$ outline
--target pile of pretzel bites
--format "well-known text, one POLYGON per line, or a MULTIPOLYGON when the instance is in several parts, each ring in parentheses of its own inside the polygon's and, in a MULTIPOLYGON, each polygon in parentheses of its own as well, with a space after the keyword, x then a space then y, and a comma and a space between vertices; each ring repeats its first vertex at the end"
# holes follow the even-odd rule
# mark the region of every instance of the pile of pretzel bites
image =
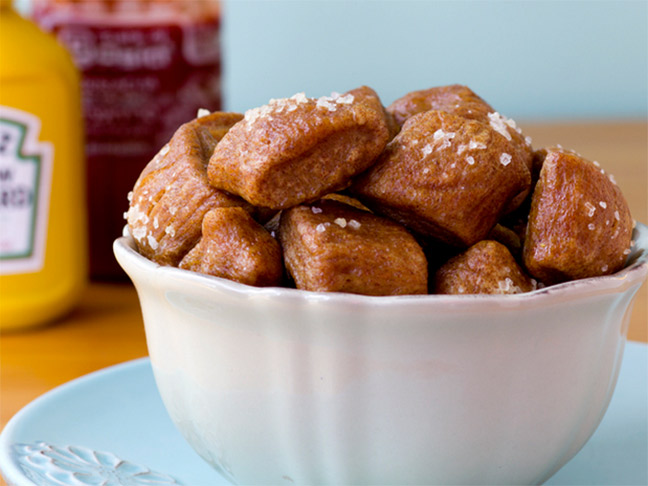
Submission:
POLYGON ((613 177, 595 163, 559 146, 536 149, 513 120, 504 117, 466 86, 452 85, 408 93, 385 108, 375 91, 365 86, 340 94, 309 99, 302 93, 238 114, 201 110, 197 118, 181 126, 140 175, 130 196, 127 224, 139 252, 154 262, 258 286, 283 286, 312 291, 345 292, 368 295, 518 293, 565 281, 615 273, 623 267, 632 242, 633 221, 627 204, 613 177))

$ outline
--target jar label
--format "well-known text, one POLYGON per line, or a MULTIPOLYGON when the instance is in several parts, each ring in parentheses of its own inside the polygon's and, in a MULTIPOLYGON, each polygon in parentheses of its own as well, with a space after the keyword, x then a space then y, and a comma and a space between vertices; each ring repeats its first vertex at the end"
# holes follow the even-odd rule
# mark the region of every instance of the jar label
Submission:
POLYGON ((171 0, 162 2, 149 0, 65 1, 44 0, 34 2, 34 18, 41 27, 54 34, 69 51, 82 75, 81 87, 84 118, 86 172, 88 192, 90 271, 92 277, 124 278, 124 274, 112 254, 112 240, 122 232, 124 211, 129 207, 126 197, 146 165, 168 141, 179 126, 195 118, 199 108, 217 111, 221 105, 221 20, 218 0, 171 0))
POLYGON ((39 141, 40 127, 40 119, 32 114, 0 105, 0 275, 36 272, 42 269, 44 263, 52 172, 53 148, 51 143, 39 141))

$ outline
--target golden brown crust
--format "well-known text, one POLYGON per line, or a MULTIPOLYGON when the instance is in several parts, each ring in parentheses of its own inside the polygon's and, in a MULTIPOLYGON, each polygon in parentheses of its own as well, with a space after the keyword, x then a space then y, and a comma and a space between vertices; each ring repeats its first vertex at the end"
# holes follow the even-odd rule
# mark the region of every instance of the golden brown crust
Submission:
POLYGON ((275 286, 280 284, 283 274, 282 253, 278 242, 242 208, 238 207, 215 208, 205 214, 202 224, 202 236, 196 246, 189 251, 179 264, 180 268, 219 277, 254 286, 275 286))
POLYGON ((218 145, 210 161, 208 171, 209 181, 213 186, 241 196, 254 205, 277 209, 284 209, 306 201, 312 201, 329 192, 333 192, 348 186, 352 177, 368 168, 383 149, 389 136, 382 105, 367 100, 368 95, 356 98, 353 94, 348 93, 337 97, 307 98, 302 94, 288 99, 274 100, 268 105, 246 112, 245 119, 233 127, 218 145))
POLYGON ((419 233, 437 238, 453 245, 467 247, 484 238, 515 199, 521 199, 529 192, 530 174, 525 156, 503 136, 485 124, 440 111, 427 111, 411 117, 396 138, 391 142, 375 165, 358 179, 350 189, 368 207, 408 226, 419 233))
POLYGON ((533 281, 520 267, 505 245, 491 240, 483 240, 471 247, 463 253, 451 259, 436 272, 434 280, 434 292, 441 294, 511 294, 532 291, 535 287, 533 281))
POLYGON ((633 223, 627 203, 614 180, 597 165, 572 152, 559 148, 548 148, 539 179, 533 194, 523 253, 524 262, 529 272, 538 279, 547 284, 614 273, 623 267, 631 242, 633 223))
POLYGON ((250 205, 240 198, 213 188, 207 181, 206 166, 215 146, 231 126, 243 118, 241 114, 216 112, 196 119, 181 126, 166 145, 143 170, 134 187, 127 217, 129 229, 141 254, 159 264, 175 266, 189 249, 199 240, 203 215, 210 209, 221 206, 244 206, 251 210, 250 205))
POLYGON ((323 199, 311 205, 301 205, 282 212, 280 238, 284 252, 286 267, 294 279, 298 289, 317 291, 345 292, 369 295, 427 294, 427 263, 422 250, 413 237, 401 226, 393 222, 334 200, 323 199))

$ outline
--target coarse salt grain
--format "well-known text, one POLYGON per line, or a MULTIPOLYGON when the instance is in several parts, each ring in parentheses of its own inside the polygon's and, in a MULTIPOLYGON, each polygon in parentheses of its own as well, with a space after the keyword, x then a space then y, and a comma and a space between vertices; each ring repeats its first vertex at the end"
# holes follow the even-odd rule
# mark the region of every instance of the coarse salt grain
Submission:
POLYGON ((607 272, 609 267, 607 266, 609 265, 604 265, 601 267, 601 271, 603 272, 607 272))
POLYGON ((614 216, 617 221, 620 221, 620 214, 618 210, 614 212, 614 216))
POLYGON ((302 103, 306 103, 310 100, 309 99, 305 94, 304 92, 299 92, 290 97, 290 99, 297 102, 298 104, 302 103))
POLYGON ((131 206, 128 212, 128 222, 133 225, 141 220, 145 226, 149 221, 148 215, 144 212, 140 211, 139 205, 131 206))
POLYGON ((159 227, 159 221, 157 217, 158 216, 154 217, 153 221, 153 225, 155 229, 158 229, 159 227))
POLYGON ((595 229, 595 225, 593 223, 589 223, 591 224, 588 224, 588 229, 592 231, 593 230, 595 229))
POLYGON ((496 131, 506 138, 509 141, 513 140, 507 128, 507 124, 504 117, 497 112, 493 112, 488 114, 489 122, 490 126, 496 131))
POLYGON ((317 225, 315 229, 316 229, 317 232, 321 233, 325 231, 326 229, 325 225, 321 223, 317 225))
POLYGON ((167 226, 165 229, 165 234, 167 234, 172 237, 176 236, 175 235, 175 228, 172 226, 167 226))
POLYGON ((616 185, 617 183, 613 175, 611 174, 609 174, 609 179, 612 183, 616 185))
POLYGON ((433 151, 433 147, 429 144, 428 144, 424 146, 422 150, 423 155, 426 156, 432 153, 433 151))
POLYGON ((588 211, 587 214, 590 218, 591 217, 595 214, 596 208, 593 204, 588 201, 589 202, 585 202, 585 206, 588 211))
POLYGON ((474 165, 475 163, 475 161, 474 157, 470 156, 467 156, 466 158, 466 162, 470 165, 474 165))
POLYGON ((481 142, 477 142, 477 141, 472 140, 467 144, 468 145, 464 144, 459 145, 457 152, 460 156, 464 151, 469 150, 487 149, 487 145, 481 142))
POLYGON ((599 204, 600 207, 604 209, 607 208, 607 203, 603 201, 600 201, 599 204))
POLYGON ((509 165, 511 163, 512 157, 510 154, 506 153, 502 153, 500 157, 500 163, 505 166, 509 165))
POLYGON ((433 135, 433 139, 435 144, 440 141, 441 143, 439 149, 443 149, 451 146, 451 140, 455 138, 456 134, 453 132, 445 132, 442 128, 436 130, 433 135))
POLYGON ((507 125, 515 130, 516 132, 521 133, 521 129, 518 127, 516 123, 513 119, 502 116, 502 117, 507 125))
POLYGON ((133 191, 129 191, 127 195, 127 199, 130 203, 132 201, 133 197, 133 191))
POLYGON ((351 219, 348 223, 348 224, 351 228, 356 229, 360 228, 361 224, 361 223, 354 219, 351 219))
POLYGON ((336 218, 333 222, 342 228, 346 227, 347 223, 346 219, 344 218, 336 218))
POLYGON ((325 108, 329 111, 332 112, 336 110, 337 106, 334 99, 330 97, 326 96, 323 96, 318 99, 316 104, 317 108, 325 108))
POLYGON ((169 152, 170 148, 169 144, 165 144, 160 151, 159 154, 162 156, 166 155, 169 152))
POLYGON ((260 107, 250 109, 246 111, 244 115, 244 119, 248 124, 248 129, 253 124, 259 119, 264 118, 269 116, 273 109, 271 105, 265 105, 260 107))
POLYGON ((353 103, 355 97, 351 94, 346 94, 348 95, 338 97, 335 99, 336 103, 341 104, 349 104, 353 103))
POLYGON ((630 248, 628 248, 624 250, 623 253, 625 255, 629 255, 631 252, 630 248))
POLYGON ((211 112, 208 110, 203 108, 199 108, 197 112, 197 118, 200 118, 209 115, 211 112))
POLYGON ((502 281, 498 281, 498 290, 502 293, 506 294, 519 293, 521 292, 521 288, 515 285, 512 279, 507 277, 502 281))
POLYGON ((156 250, 158 247, 158 243, 156 239, 151 235, 148 235, 147 237, 147 241, 149 245, 152 250, 156 250))
POLYGON ((319 214, 323 212, 322 208, 314 206, 313 207, 312 205, 311 210, 313 214, 319 214))
POLYGON ((146 235, 147 231, 146 227, 142 226, 138 227, 133 228, 131 233, 134 239, 135 239, 139 242, 141 242, 146 235))

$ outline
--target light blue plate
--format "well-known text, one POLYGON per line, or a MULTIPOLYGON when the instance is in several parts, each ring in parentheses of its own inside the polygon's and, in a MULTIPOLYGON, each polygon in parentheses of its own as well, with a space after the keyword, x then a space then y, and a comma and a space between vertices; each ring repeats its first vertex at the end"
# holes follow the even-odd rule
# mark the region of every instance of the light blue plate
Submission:
MULTIPOLYGON (((105 369, 70 382, 42 396, 27 406, 12 419, 0 435, 0 471, 10 485, 31 486, 77 486, 93 484, 109 486, 167 485, 180 484, 187 486, 216 486, 230 484, 208 466, 185 442, 168 417, 156 389, 149 360, 141 359, 105 369)), ((626 346, 625 354, 616 389, 608 411, 598 429, 579 454, 545 484, 550 485, 648 485, 648 345, 630 342, 626 346)))

